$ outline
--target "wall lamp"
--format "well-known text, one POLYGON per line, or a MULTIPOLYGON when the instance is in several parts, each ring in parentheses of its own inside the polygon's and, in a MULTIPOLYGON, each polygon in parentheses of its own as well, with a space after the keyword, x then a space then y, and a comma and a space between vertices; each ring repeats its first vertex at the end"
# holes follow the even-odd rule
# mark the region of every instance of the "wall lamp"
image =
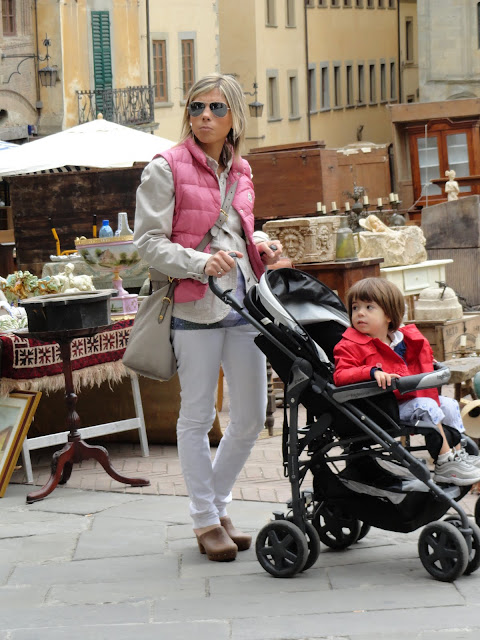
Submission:
POLYGON ((48 47, 52 45, 46 34, 46 38, 42 41, 46 49, 46 54, 43 58, 35 54, 6 54, 2 53, 1 57, 2 59, 15 58, 22 58, 18 64, 16 70, 11 73, 7 81, 2 84, 8 84, 14 74, 22 74, 19 70, 20 66, 25 60, 32 59, 36 59, 40 62, 47 62, 46 66, 38 69, 38 73, 41 84, 45 87, 51 87, 55 86, 57 79, 57 68, 49 66, 48 61, 50 58, 48 51, 48 47))
POLYGON ((255 100, 248 104, 249 109, 251 117, 257 118, 262 116, 263 108, 263 104, 257 100, 257 93, 258 85, 255 80, 253 84, 254 92, 250 92, 246 91, 242 92, 246 95, 254 96, 255 100))

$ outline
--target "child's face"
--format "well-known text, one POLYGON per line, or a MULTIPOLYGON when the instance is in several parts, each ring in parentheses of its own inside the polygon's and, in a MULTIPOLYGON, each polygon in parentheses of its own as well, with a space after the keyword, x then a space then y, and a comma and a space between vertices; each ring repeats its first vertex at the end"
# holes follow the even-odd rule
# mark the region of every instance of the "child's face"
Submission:
POLYGON ((387 339, 388 329, 391 319, 389 319, 379 305, 372 301, 354 300, 352 304, 352 324, 355 329, 361 333, 369 336, 373 338, 378 338, 384 341, 387 339))

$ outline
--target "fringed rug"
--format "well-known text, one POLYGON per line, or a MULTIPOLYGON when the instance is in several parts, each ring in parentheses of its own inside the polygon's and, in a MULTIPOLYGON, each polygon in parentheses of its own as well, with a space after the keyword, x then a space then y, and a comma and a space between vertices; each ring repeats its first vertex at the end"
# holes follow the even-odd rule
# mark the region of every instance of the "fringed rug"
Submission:
MULTIPOLYGON (((1 364, 0 395, 4 396, 13 390, 26 390, 50 392, 64 388, 64 379, 62 371, 62 363, 59 345, 55 342, 45 342, 8 333, 0 335, 1 349, 1 364)), ((120 381, 128 373, 122 362, 133 319, 118 321, 108 330, 96 334, 92 336, 74 339, 71 344, 71 358, 75 391, 79 391, 81 387, 98 385, 105 381, 113 383, 120 381)))

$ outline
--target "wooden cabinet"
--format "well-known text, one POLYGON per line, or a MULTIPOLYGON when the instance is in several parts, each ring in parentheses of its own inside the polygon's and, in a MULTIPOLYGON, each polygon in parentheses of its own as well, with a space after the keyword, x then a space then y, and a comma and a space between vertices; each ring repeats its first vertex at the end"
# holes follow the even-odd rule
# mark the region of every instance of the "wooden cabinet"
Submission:
POLYGON ((460 188, 460 195, 469 195, 480 193, 480 186, 471 181, 461 180, 469 176, 480 173, 480 148, 479 125, 478 119, 454 121, 444 119, 429 123, 412 125, 407 128, 412 175, 414 200, 417 207, 421 207, 435 203, 445 201, 446 197, 444 190, 445 171, 454 169, 460 188), (435 183, 430 182, 435 179, 435 183))

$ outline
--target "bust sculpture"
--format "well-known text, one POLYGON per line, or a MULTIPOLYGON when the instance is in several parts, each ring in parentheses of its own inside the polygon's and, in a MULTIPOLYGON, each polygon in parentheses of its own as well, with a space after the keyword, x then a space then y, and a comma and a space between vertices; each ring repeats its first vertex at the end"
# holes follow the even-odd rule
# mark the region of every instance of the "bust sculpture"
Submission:
POLYGON ((458 194, 460 190, 458 183, 455 179, 457 173, 453 170, 445 170, 445 176, 449 178, 445 185, 445 192, 447 195, 447 201, 454 201, 458 200, 458 194))

